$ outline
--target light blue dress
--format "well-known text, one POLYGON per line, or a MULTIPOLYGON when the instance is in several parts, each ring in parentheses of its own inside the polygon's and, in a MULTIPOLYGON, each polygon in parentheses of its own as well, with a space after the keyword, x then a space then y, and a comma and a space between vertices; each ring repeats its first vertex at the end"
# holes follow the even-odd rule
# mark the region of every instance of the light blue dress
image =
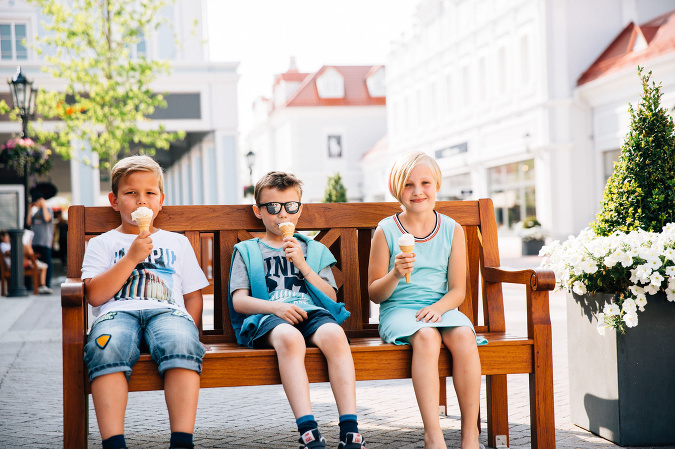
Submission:
MULTIPOLYGON (((415 248, 416 260, 410 283, 406 283, 405 278, 400 279, 398 284, 391 296, 380 304, 379 327, 380 336, 385 342, 399 344, 409 344, 409 338, 422 327, 448 328, 466 326, 475 331, 471 322, 464 314, 457 309, 450 310, 442 315, 441 321, 432 323, 417 321, 415 316, 418 310, 436 302, 448 292, 448 265, 456 222, 449 217, 434 211, 436 215, 436 224, 434 230, 424 238, 415 238, 415 248)), ((390 251, 389 270, 393 269, 396 255, 401 252, 398 243, 398 237, 407 232, 399 221, 398 214, 382 220, 378 225, 383 231, 390 251)), ((477 345, 487 344, 487 340, 477 336, 477 345)))

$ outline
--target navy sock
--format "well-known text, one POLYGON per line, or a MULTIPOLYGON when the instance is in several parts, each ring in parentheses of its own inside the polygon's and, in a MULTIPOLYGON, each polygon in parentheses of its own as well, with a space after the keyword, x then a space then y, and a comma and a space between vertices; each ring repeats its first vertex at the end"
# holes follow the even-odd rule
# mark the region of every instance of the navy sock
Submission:
POLYGON ((189 433, 179 432, 172 432, 170 440, 170 448, 179 448, 192 449, 194 448, 193 439, 193 434, 189 433))
POLYGON ((295 420, 297 425, 300 435, 302 435, 308 431, 313 429, 318 428, 317 421, 316 423, 314 415, 305 415, 295 420))
POLYGON ((340 437, 340 441, 345 442, 346 440, 347 433, 359 433, 358 429, 357 416, 356 414, 344 414, 339 417, 340 437))
POLYGON ((126 444, 125 439, 123 434, 118 434, 120 435, 115 435, 109 438, 102 441, 102 445, 103 449, 121 449, 126 448, 126 444))

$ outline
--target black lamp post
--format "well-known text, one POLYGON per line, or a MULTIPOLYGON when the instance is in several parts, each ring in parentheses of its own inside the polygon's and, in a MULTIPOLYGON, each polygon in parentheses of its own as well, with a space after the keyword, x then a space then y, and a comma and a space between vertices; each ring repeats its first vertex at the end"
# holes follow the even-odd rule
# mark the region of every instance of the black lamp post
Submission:
MULTIPOLYGON (((8 82, 12 96, 13 104, 14 108, 19 109, 19 113, 22 123, 22 138, 27 138, 27 133, 28 121, 32 118, 35 112, 35 102, 37 95, 37 91, 23 74, 19 65, 16 75, 8 82)), ((27 296, 28 294, 24 284, 23 256, 23 229, 15 229, 9 230, 11 249, 11 280, 8 293, 8 296, 27 296)), ((29 193, 29 165, 27 162, 24 167, 24 208, 25 214, 23 218, 25 224, 27 215, 29 212, 30 214, 28 197, 29 193)))

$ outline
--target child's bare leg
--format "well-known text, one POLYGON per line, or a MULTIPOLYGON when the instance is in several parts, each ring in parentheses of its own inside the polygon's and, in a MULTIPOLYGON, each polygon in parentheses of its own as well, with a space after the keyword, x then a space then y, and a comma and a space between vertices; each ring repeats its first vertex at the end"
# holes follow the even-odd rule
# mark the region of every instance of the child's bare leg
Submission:
POLYGON ((309 390, 309 384, 304 361, 306 350, 305 340, 301 333, 294 327, 289 324, 281 324, 271 331, 269 337, 269 343, 276 350, 282 384, 292 410, 296 419, 303 416, 312 414, 309 390))
POLYGON ((102 375, 94 379, 91 385, 92 394, 98 425, 102 440, 104 440, 116 435, 124 434, 124 421, 128 395, 128 386, 125 374, 121 372, 102 375))
POLYGON ((198 373, 189 369, 177 368, 173 368, 165 371, 164 376, 164 386, 165 398, 169 415, 170 426, 171 432, 182 432, 192 434, 194 430, 200 386, 200 377, 198 373))
POLYGON ((453 360, 453 382, 460 408, 461 420, 462 449, 477 449, 479 445, 479 430, 477 424, 480 406, 481 367, 474 333, 467 327, 459 327, 450 329, 445 329, 442 333, 443 342, 451 352, 453 360))
POLYGON ((437 329, 429 327, 420 329, 409 339, 413 348, 412 365, 412 380, 425 431, 425 449, 447 448, 439 420, 439 386, 438 364, 441 342, 441 334, 437 329))
POLYGON ((337 405, 339 415, 352 414, 356 414, 355 372, 354 365, 348 341, 343 330, 338 324, 328 323, 320 326, 311 338, 312 343, 316 345, 322 352, 327 359, 330 383, 337 405))

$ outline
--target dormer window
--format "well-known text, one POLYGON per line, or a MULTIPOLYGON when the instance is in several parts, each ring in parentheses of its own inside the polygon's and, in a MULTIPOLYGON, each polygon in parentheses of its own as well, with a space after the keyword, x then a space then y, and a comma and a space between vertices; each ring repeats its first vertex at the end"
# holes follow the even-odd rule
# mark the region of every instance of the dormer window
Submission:
POLYGON ((636 32, 635 40, 632 49, 633 52, 637 52, 645 49, 649 46, 648 45, 644 37, 641 32, 636 32))
POLYGON ((367 78, 366 82, 368 90, 370 97, 386 97, 385 80, 385 67, 379 67, 375 72, 370 74, 367 78))
POLYGON ((333 68, 327 68, 316 80, 317 91, 320 98, 344 98, 345 94, 344 83, 344 79, 341 73, 337 70, 333 68))

